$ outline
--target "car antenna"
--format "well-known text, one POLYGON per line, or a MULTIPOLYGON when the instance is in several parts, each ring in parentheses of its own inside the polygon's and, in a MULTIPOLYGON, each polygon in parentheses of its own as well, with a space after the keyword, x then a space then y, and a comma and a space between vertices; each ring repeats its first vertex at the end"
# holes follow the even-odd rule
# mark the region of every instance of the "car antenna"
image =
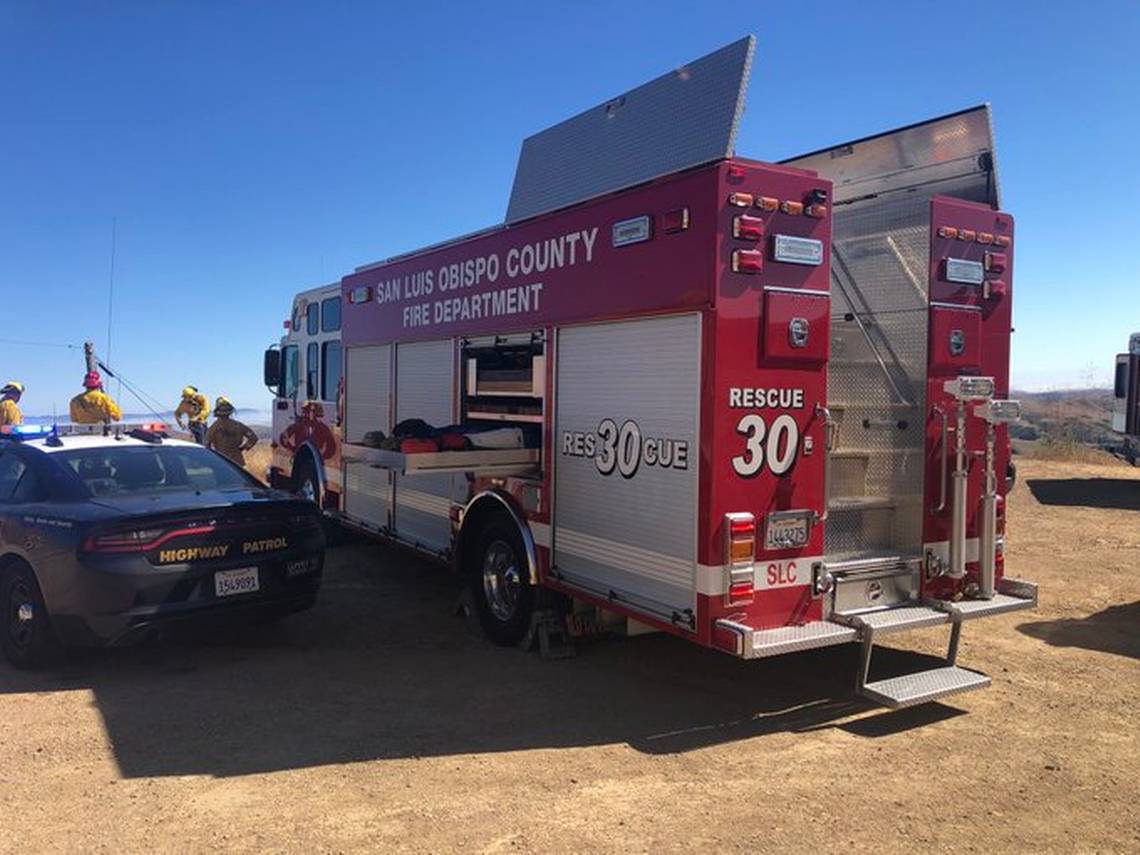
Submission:
POLYGON ((44 441, 44 444, 49 447, 61 447, 63 444, 58 434, 58 420, 57 415, 56 406, 53 402, 53 407, 52 426, 51 431, 44 441))

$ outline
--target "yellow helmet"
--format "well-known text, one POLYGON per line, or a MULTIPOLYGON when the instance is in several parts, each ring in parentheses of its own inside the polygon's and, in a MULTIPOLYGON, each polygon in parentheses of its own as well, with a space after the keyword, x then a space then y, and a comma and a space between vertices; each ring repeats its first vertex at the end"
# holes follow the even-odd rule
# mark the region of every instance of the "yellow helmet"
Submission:
POLYGON ((227 415, 234 412, 233 404, 224 396, 219 396, 216 400, 214 410, 217 415, 227 415))
POLYGON ((0 394, 4 394, 14 392, 18 394, 24 394, 25 388, 23 384, 17 381, 8 381, 0 390, 0 394))
POLYGON ((189 386, 184 387, 181 394, 183 398, 190 398, 195 396, 199 393, 196 387, 188 385, 189 386))

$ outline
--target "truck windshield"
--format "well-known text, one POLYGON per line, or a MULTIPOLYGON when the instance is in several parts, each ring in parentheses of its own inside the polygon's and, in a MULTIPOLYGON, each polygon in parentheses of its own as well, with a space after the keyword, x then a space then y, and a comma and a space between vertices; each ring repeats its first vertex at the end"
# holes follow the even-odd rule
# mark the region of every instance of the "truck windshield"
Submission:
POLYGON ((119 446, 66 450, 53 453, 50 457, 77 477, 93 497, 213 490, 244 489, 261 486, 254 478, 214 452, 198 447, 160 447, 119 446))

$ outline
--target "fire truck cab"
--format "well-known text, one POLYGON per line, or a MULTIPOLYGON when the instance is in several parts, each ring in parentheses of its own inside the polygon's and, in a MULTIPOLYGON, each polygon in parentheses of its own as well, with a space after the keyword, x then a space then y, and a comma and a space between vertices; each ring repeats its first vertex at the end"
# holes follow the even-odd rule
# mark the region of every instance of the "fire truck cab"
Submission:
POLYGON ((265 353, 264 381, 273 394, 272 413, 272 458, 268 479, 272 485, 292 489, 325 507, 336 507, 341 488, 339 404, 343 363, 341 336, 342 298, 339 282, 301 292, 294 298, 290 319, 285 322, 286 332, 278 344, 265 353))
POLYGON ((515 644, 549 616, 556 600, 646 626, 746 659, 857 641, 863 650, 855 685, 863 695, 895 708, 989 685, 989 677, 956 665, 958 640, 965 621, 1034 606, 1037 587, 1006 576, 1004 562, 1007 425, 1019 412, 1008 396, 1014 222, 1000 204, 988 106, 979 107, 774 164, 736 157, 732 149, 755 44, 749 37, 525 140, 504 225, 357 269, 342 279, 344 386, 341 492, 329 512, 345 523, 450 560, 465 577, 487 635, 515 644), (943 667, 883 680, 870 679, 873 644, 888 634, 937 624, 949 628, 948 657, 943 667))

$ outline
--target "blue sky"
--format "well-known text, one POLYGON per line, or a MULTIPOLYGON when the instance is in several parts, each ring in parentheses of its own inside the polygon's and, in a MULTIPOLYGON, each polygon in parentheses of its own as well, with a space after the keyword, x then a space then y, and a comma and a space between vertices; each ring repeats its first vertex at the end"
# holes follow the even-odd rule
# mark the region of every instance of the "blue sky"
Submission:
POLYGON ((118 221, 111 363, 148 392, 171 401, 186 382, 246 406, 268 408, 260 377, 261 351, 279 335, 293 292, 338 278, 351 267, 502 220, 521 138, 752 31, 760 42, 737 153, 771 161, 987 101, 993 102, 1004 203, 1019 221, 1013 374, 1016 387, 1051 388, 1107 382, 1113 356, 1140 327, 1137 198, 1140 194, 1140 5, 1133 3, 780 3, 517 3, 49 2, 0 0, 0 373, 26 381, 25 412, 62 411, 82 376, 82 354, 64 347, 12 344, 12 340, 68 344, 90 337, 106 352, 111 223, 118 221))

